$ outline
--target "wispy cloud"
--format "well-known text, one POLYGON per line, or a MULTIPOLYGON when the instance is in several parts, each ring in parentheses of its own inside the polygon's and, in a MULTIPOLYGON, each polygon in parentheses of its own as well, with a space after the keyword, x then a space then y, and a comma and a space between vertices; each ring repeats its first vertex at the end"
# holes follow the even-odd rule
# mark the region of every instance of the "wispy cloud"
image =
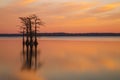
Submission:
MULTIPOLYGON (((120 8, 120 3, 117 2, 115 3, 108 4, 104 5, 100 2, 94 1, 89 2, 79 1, 81 2, 73 1, 69 1, 63 2, 65 1, 57 2, 51 1, 36 0, 18 0, 16 1, 10 2, 9 5, 3 6, 5 7, 0 8, 0 16, 2 19, 0 26, 5 26, 8 30, 9 32, 9 28, 6 27, 9 26, 13 26, 10 28, 14 30, 16 29, 16 25, 19 24, 19 21, 17 21, 19 16, 26 16, 32 14, 37 14, 46 24, 47 22, 46 26, 49 26, 45 29, 44 27, 43 31, 74 31, 72 32, 77 31, 79 32, 80 29, 80 31, 89 30, 90 28, 94 31, 93 27, 97 27, 96 29, 101 27, 101 25, 104 29, 104 26, 109 26, 110 22, 112 24, 116 24, 116 26, 119 26, 120 24, 118 21, 119 21, 120 15, 119 16, 120 11, 117 11, 116 14, 112 14, 116 12, 114 11, 117 10, 120 8), (73 27, 75 27, 75 30, 73 30, 73 27), (111 12, 109 13, 104 13, 106 12, 111 12), (102 13, 104 14, 99 14, 102 13), (7 25, 6 23, 7 21, 7 25)), ((117 28, 116 30, 118 30, 117 28)), ((106 29, 107 31, 107 28, 106 29)), ((102 32, 102 29, 101 30, 102 32)))
POLYGON ((77 12, 88 9, 98 4, 95 2, 77 2, 79 3, 75 2, 67 2, 59 4, 55 10, 53 11, 57 13, 57 12, 60 13, 70 13, 68 14, 77 12))
POLYGON ((114 3, 103 5, 105 6, 98 7, 91 11, 94 13, 101 13, 110 11, 114 10, 119 7, 120 7, 120 3, 118 2, 119 3, 114 3))
POLYGON ((26 5, 36 2, 38 0, 22 0, 20 4, 25 5, 26 5))
POLYGON ((106 21, 110 20, 108 21, 113 20, 111 21, 116 20, 120 20, 120 12, 114 12, 116 13, 107 14, 109 15, 100 16, 99 19, 104 20, 108 20, 106 21))

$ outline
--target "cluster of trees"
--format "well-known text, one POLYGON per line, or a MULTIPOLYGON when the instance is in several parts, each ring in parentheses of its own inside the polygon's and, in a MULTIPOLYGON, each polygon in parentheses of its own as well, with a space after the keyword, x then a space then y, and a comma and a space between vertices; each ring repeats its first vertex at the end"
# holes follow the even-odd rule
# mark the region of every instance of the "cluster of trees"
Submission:
POLYGON ((35 36, 37 32, 39 27, 37 26, 39 25, 43 25, 43 23, 40 18, 38 18, 34 13, 33 15, 25 17, 19 17, 19 18, 21 21, 22 25, 20 26, 23 31, 21 32, 24 33, 27 35, 27 33, 30 37, 30 34, 35 34, 35 36))
POLYGON ((26 35, 26 41, 28 44, 29 41, 32 42, 34 36, 35 40, 36 43, 37 39, 37 33, 39 26, 39 25, 43 25, 43 23, 40 18, 38 18, 34 13, 33 15, 25 17, 19 17, 19 18, 21 21, 22 25, 20 26, 22 30, 23 36, 23 40, 26 35))
POLYGON ((30 15, 32 16, 24 17, 19 17, 19 19, 20 19, 22 24, 21 27, 23 35, 23 55, 24 63, 23 68, 26 68, 31 69, 33 64, 33 61, 35 61, 35 69, 37 66, 37 46, 38 44, 37 39, 37 35, 38 27, 39 25, 43 25, 43 22, 35 15, 30 15), (33 60, 34 59, 36 60, 33 60))

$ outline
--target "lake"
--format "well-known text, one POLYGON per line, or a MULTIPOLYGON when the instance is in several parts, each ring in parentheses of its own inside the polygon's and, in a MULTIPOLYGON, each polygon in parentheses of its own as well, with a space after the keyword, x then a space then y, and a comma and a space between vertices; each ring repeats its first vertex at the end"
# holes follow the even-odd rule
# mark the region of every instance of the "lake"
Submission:
POLYGON ((42 37, 38 39, 39 43, 38 48, 38 54, 39 52, 38 59, 38 63, 42 64, 41 65, 36 71, 32 70, 23 70, 21 69, 22 65, 22 38, 18 37, 17 38, 13 37, 11 38, 5 37, 3 38, 4 37, 0 38, 0 80, 120 80, 120 37, 42 37))

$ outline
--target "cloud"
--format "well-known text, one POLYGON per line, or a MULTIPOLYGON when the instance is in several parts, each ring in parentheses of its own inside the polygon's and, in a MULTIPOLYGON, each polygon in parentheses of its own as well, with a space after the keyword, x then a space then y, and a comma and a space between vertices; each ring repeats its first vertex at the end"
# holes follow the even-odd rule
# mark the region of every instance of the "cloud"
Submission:
POLYGON ((55 15, 57 16, 50 16, 51 18, 56 19, 65 19, 65 16, 55 15))
POLYGON ((36 2, 38 0, 22 0, 21 3, 22 5, 26 5, 36 2))
POLYGON ((55 10, 54 8, 54 12, 59 13, 70 13, 68 14, 77 12, 88 9, 96 5, 98 3, 94 2, 63 2, 65 3, 60 3, 56 8, 55 10))
POLYGON ((8 10, 6 9, 10 10, 11 13, 14 13, 14 11, 16 15, 16 13, 18 14, 22 13, 26 13, 26 12, 31 14, 32 13, 34 12, 39 13, 42 15, 52 16, 56 15, 59 16, 59 19, 64 17, 61 17, 61 15, 63 16, 72 14, 78 12, 83 11, 81 10, 85 10, 91 8, 96 5, 98 4, 95 2, 52 2, 54 3, 50 2, 40 2, 37 0, 20 0, 22 1, 18 0, 20 1, 15 2, 8 6, 3 9, 8 10))
MULTIPOLYGON (((0 26, 4 26, 4 31, 6 30, 5 27, 7 28, 7 26, 11 25, 11 31, 13 28, 14 32, 16 28, 15 27, 18 23, 19 25, 19 21, 17 21, 19 16, 26 16, 31 14, 35 14, 39 16, 46 24, 47 22, 48 27, 47 27, 46 31, 50 31, 52 27, 55 32, 55 29, 54 29, 56 26, 56 30, 60 31, 61 28, 61 31, 67 31, 67 29, 73 31, 73 28, 74 26, 78 28, 80 26, 84 26, 84 27, 88 26, 89 27, 94 26, 98 26, 98 23, 102 24, 104 27, 103 22, 104 21, 105 21, 104 24, 108 24, 110 20, 108 19, 115 19, 111 22, 118 23, 118 21, 116 22, 116 19, 119 19, 119 13, 117 14, 109 14, 111 13, 105 14, 100 14, 98 13, 110 12, 114 13, 114 10, 119 9, 120 3, 115 3, 107 4, 103 6, 100 2, 83 2, 70 1, 66 2, 62 1, 60 2, 48 1, 48 2, 41 0, 19 0, 12 2, 1 8, 0 9, 1 12, 0 13, 2 20, 0 24, 0 26), (63 28, 60 27, 62 26, 63 28), (69 29, 67 28, 70 27, 69 29), (7 21, 7 25, 6 23, 7 21), (101 7, 98 7, 99 6, 101 7)), ((3 28, 0 30, 3 31, 3 28)))
POLYGON ((103 6, 97 8, 93 10, 92 9, 92 13, 101 13, 110 11, 114 10, 119 7, 120 7, 120 3, 110 3, 112 4, 107 4, 103 6))
POLYGON ((72 7, 81 9, 85 9, 90 8, 96 5, 98 3, 96 2, 67 2, 63 4, 67 7, 73 8, 72 7))
POLYGON ((120 12, 115 12, 117 13, 112 13, 107 15, 101 16, 98 18, 102 20, 108 20, 106 21, 111 20, 113 20, 111 21, 116 20, 120 20, 120 12))
POLYGON ((38 1, 39 0, 16 0, 18 1, 14 0, 10 0, 6 1, 2 1, 2 3, 0 3, 1 4, 3 4, 0 6, 7 7, 11 7, 15 8, 19 6, 21 7, 25 7, 26 6, 34 3, 38 1))

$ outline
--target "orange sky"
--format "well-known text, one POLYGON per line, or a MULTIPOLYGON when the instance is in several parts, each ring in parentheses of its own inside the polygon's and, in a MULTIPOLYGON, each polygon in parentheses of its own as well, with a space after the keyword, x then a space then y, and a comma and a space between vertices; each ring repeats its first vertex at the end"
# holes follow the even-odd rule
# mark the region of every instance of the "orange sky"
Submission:
POLYGON ((46 27, 41 27, 41 32, 78 32, 76 33, 81 32, 120 32, 120 0, 83 0, 85 1, 77 0, 0 0, 0 19, 1 17, 0 24, 0 33, 18 33, 19 29, 19 28, 15 26, 20 25, 20 21, 18 18, 18 17, 23 16, 27 16, 32 14, 36 14, 37 15, 46 23, 45 26, 46 27))

